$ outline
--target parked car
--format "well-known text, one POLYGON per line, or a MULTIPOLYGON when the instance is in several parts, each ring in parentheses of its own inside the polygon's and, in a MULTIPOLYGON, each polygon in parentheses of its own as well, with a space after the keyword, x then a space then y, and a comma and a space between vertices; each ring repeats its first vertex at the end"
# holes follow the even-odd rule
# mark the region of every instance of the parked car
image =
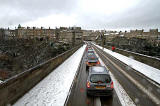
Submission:
POLYGON ((109 72, 105 67, 101 66, 92 66, 94 67, 90 67, 89 71, 89 75, 87 79, 87 95, 94 96, 112 96, 113 90, 114 89, 113 86, 113 82, 109 74, 109 72))
POLYGON ((89 67, 93 66, 100 65, 100 63, 98 57, 94 54, 92 55, 88 55, 86 61, 86 68, 88 71, 89 67))

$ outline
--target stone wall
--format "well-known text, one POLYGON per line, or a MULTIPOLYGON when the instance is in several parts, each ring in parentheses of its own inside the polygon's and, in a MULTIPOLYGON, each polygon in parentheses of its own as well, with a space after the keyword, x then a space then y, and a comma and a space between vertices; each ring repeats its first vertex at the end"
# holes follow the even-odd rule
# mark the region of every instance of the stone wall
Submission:
POLYGON ((64 54, 58 55, 58 56, 47 61, 35 67, 17 75, 7 80, 0 84, 0 106, 4 106, 8 104, 12 104, 27 92, 33 87, 40 81, 44 78, 51 72, 59 65, 75 52, 76 50, 82 46, 83 45, 80 45, 70 50, 63 53, 64 54))
MULTIPOLYGON (((120 49, 116 48, 115 52, 116 52, 128 57, 131 57, 136 60, 148 65, 158 69, 160 69, 160 59, 149 56, 144 55, 132 52, 120 49)), ((107 46, 106 48, 112 50, 110 49, 112 48, 107 46)))

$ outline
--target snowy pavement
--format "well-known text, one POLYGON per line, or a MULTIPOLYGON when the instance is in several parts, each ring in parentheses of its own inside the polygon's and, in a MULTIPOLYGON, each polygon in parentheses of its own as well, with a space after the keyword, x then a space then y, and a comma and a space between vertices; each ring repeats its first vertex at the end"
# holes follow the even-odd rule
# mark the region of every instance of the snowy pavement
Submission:
POLYGON ((155 57, 142 54, 130 51, 121 49, 118 48, 118 50, 126 51, 127 52, 135 54, 146 57, 154 59, 160 60, 160 58, 155 57))
POLYGON ((67 97, 69 90, 75 75, 79 65, 84 52, 86 46, 85 45, 79 49, 69 58, 57 68, 52 72, 45 78, 32 89, 16 102, 13 106, 63 106, 67 97))
MULTIPOLYGON (((105 48, 104 49, 104 51, 109 54, 123 62, 132 68, 146 76, 159 84, 160 84, 160 70, 145 64, 140 62, 133 59, 133 57, 127 57, 118 53, 114 52, 112 52, 112 51, 105 48)), ((103 49, 101 46, 94 44, 96 46, 101 49, 103 49)))

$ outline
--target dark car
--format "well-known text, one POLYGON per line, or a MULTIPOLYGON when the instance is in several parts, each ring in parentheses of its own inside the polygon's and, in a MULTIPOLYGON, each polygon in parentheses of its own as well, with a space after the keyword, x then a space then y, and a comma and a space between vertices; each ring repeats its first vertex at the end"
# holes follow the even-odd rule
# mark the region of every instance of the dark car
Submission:
POLYGON ((95 55, 95 53, 93 49, 88 49, 87 54, 86 52, 87 57, 89 55, 95 55))
POLYGON ((89 75, 87 79, 87 95, 94 96, 112 96, 113 90, 113 82, 109 74, 109 72, 105 67, 101 66, 92 66, 94 67, 90 67, 89 71, 89 75))
POLYGON ((87 55, 88 56, 89 55, 93 55, 94 54, 94 50, 91 48, 87 48, 86 56, 87 55))
POLYGON ((86 64, 86 68, 88 71, 89 67, 99 65, 100 63, 98 58, 94 53, 93 55, 88 55, 87 57, 86 64))
POLYGON ((88 49, 87 53, 94 53, 94 50, 92 49, 88 49))

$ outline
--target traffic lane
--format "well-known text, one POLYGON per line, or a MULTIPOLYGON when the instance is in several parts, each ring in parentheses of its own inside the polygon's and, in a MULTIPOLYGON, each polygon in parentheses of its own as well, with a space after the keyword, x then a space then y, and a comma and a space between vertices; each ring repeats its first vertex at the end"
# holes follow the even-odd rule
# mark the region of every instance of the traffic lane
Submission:
MULTIPOLYGON (((94 96, 94 98, 92 98, 94 101, 94 106, 97 106, 96 104, 100 104, 95 102, 99 102, 97 100, 101 99, 100 100, 101 105, 102 106, 121 106, 121 104, 117 95, 114 89, 113 91, 113 95, 111 96, 105 96, 97 97, 99 96, 94 96)), ((90 74, 88 72, 90 71, 88 69, 87 74, 90 74)), ((92 96, 87 97, 89 98, 92 96)), ((98 105, 99 106, 100 106, 100 105, 98 105)))
POLYGON ((145 94, 138 88, 127 78, 117 69, 106 59, 105 58, 104 56, 102 59, 107 66, 108 64, 108 67, 114 75, 118 80, 125 90, 135 103, 136 105, 140 105, 145 106, 143 105, 148 106, 152 106, 154 103, 148 98, 146 94, 145 94))
POLYGON ((94 106, 94 97, 87 97, 86 89, 86 85, 88 73, 88 71, 86 71, 86 67, 85 60, 86 59, 84 55, 81 65, 80 70, 77 71, 79 71, 78 76, 75 80, 75 83, 71 91, 71 93, 69 97, 69 99, 67 105, 68 106, 94 106))
MULTIPOLYGON (((113 91, 113 95, 111 96, 102 96, 100 97, 96 96, 92 99, 95 101, 98 99, 96 98, 100 98, 101 106, 121 106, 121 104, 117 95, 114 89, 113 91)), ((96 106, 96 104, 94 101, 94 105, 96 106)), ((88 69, 87 73, 89 71, 88 69)), ((98 57, 99 57, 99 56, 98 55, 98 57)), ((90 97, 90 96, 89 95, 89 97, 90 97)), ((98 106, 99 106, 99 105, 98 104, 98 106)))
MULTIPOLYGON (((105 65, 106 64, 110 70, 114 75, 119 82, 123 87, 127 93, 135 103, 136 105, 145 106, 152 106, 156 105, 155 103, 151 101, 147 95, 145 94, 138 88, 124 75, 112 64, 101 54, 100 55, 99 51, 96 50, 98 49, 95 49, 103 61, 105 65)), ((120 65, 119 63, 118 65, 120 65)))
MULTIPOLYGON (((113 95, 111 96, 105 97, 101 96, 103 97, 100 97, 101 103, 102 106, 121 106, 121 104, 116 92, 115 91, 114 89, 113 91, 113 95)), ((98 57, 100 56, 95 52, 98 57)), ((102 59, 101 61, 103 62, 102 59)), ((99 61, 100 61, 100 60, 99 59, 99 61)), ((102 63, 101 62, 101 64, 102 64, 102 63)))
POLYGON ((101 106, 121 106, 121 104, 117 95, 114 89, 113 91, 113 95, 112 96, 104 97, 100 97, 101 102, 101 106))
POLYGON ((127 70, 126 71, 131 77, 135 79, 149 91, 147 92, 150 92, 156 96, 156 97, 160 99, 160 95, 159 97, 160 93, 160 85, 156 83, 153 82, 155 81, 153 81, 139 72, 138 72, 129 66, 117 59, 110 55, 105 52, 102 51, 104 50, 99 50, 102 52, 110 59, 115 63, 119 65, 119 68, 120 66, 123 70, 127 70))
POLYGON ((79 71, 78 76, 75 81, 75 83, 71 91, 67 105, 68 106, 94 106, 98 103, 96 103, 98 99, 99 100, 100 98, 100 102, 102 99, 102 104, 100 105, 105 106, 121 106, 120 102, 119 101, 118 97, 115 91, 113 92, 113 96, 111 97, 101 97, 87 96, 86 89, 86 85, 88 74, 88 70, 86 71, 85 57, 87 56, 84 56, 83 59, 82 64, 79 71))

